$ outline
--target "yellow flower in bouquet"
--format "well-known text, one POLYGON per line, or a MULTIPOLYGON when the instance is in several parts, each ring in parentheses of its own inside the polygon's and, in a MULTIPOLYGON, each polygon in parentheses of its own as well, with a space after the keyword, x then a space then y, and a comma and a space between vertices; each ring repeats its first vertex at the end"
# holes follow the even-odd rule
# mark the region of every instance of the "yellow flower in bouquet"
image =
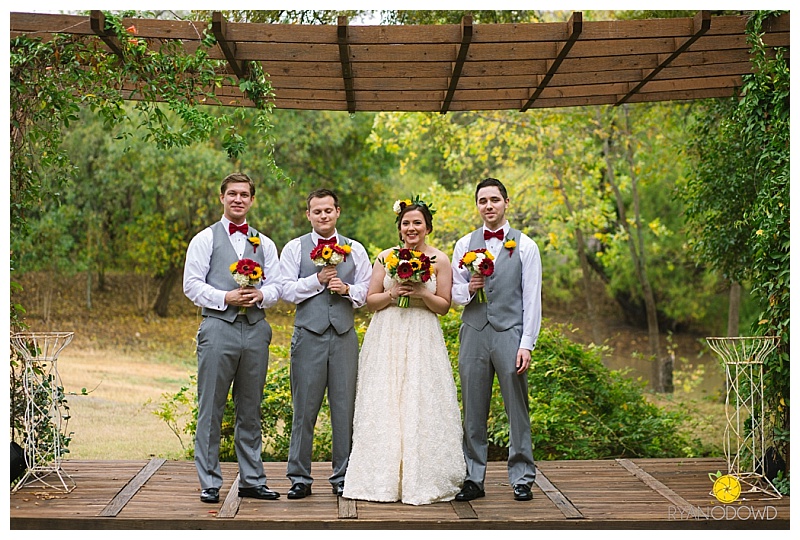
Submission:
POLYGON ((242 259, 231 264, 229 269, 236 283, 241 287, 254 286, 258 285, 263 278, 263 270, 258 262, 248 259, 242 259))
MULTIPOLYGON (((398 247, 389 252, 381 262, 384 266, 388 275, 393 279, 399 283, 414 282, 428 282, 434 274, 434 265, 435 257, 429 257, 422 252, 406 248, 400 248, 398 247)), ((406 296, 399 296, 398 301, 398 307, 409 307, 409 298, 406 296)))
MULTIPOLYGON (((229 269, 235 282, 241 287, 254 287, 260 283, 264 276, 262 267, 259 263, 250 259, 242 259, 231 264, 229 269)), ((246 308, 241 306, 238 313, 246 313, 246 308)))
POLYGON ((348 243, 343 246, 338 244, 329 245, 325 244, 322 244, 317 246, 311 251, 310 256, 315 265, 319 266, 332 265, 337 265, 345 261, 347 256, 351 251, 351 247, 348 243))
MULTIPOLYGON (((352 249, 349 243, 342 245, 337 243, 329 244, 322 243, 313 248, 310 254, 310 257, 316 266, 335 266, 345 261, 352 249)), ((334 291, 330 290, 331 294, 334 294, 334 291)))
MULTIPOLYGON (((494 271, 494 256, 486 248, 480 248, 465 253, 459 261, 459 268, 467 268, 473 274, 479 274, 485 277, 491 276, 494 271)), ((484 289, 481 288, 476 291, 477 301, 484 304, 487 301, 484 289)))

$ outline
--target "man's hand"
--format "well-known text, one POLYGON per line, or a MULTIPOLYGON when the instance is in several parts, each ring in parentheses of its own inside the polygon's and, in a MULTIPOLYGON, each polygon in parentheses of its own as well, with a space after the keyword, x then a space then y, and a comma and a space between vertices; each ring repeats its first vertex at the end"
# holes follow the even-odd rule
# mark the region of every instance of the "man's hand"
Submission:
POLYGON ((333 292, 343 295, 347 293, 348 285, 342 281, 339 277, 333 277, 328 283, 328 289, 333 292))
POLYGON ((241 307, 250 307, 254 306, 263 299, 263 293, 258 289, 254 287, 243 287, 226 292, 225 298, 226 304, 241 307))
POLYGON ((328 285, 332 279, 337 277, 337 273, 335 265, 325 265, 317 274, 318 279, 321 285, 328 285))
POLYGON ((527 349, 520 348, 518 350, 516 360, 517 374, 523 374, 529 368, 531 360, 531 351, 527 349))
POLYGON ((476 273, 472 275, 468 285, 468 289, 471 294, 473 294, 479 289, 484 288, 485 284, 485 276, 476 273))

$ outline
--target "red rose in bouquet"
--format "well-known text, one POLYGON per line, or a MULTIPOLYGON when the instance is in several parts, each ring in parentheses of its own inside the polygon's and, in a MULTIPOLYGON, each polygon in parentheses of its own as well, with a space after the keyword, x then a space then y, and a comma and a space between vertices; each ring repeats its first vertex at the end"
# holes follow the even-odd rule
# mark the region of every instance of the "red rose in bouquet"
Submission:
MULTIPOLYGON (((434 272, 433 263, 436 257, 428 257, 425 253, 407 248, 398 248, 393 249, 381 262, 385 267, 387 274, 399 283, 410 282, 420 282, 424 283, 429 281, 434 272)), ((398 301, 398 307, 408 307, 410 299, 406 296, 399 296, 398 301)))
MULTIPOLYGON (((459 268, 467 268, 473 274, 479 274, 485 277, 491 276, 494 271, 494 258, 492 254, 483 247, 478 249, 466 252, 459 262, 459 268)), ((484 303, 486 302, 485 290, 482 288, 476 291, 477 302, 484 303)))

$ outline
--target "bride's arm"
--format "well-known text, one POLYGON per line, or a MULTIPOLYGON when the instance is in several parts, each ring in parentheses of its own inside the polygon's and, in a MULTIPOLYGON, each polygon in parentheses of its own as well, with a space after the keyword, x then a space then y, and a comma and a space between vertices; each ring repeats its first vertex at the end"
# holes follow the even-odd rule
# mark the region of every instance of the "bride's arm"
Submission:
POLYGON ((366 306, 369 311, 378 311, 387 307, 391 304, 396 301, 397 297, 396 285, 388 291, 384 291, 383 281, 386 274, 385 268, 381 262, 388 252, 388 250, 382 253, 377 257, 373 267, 371 279, 369 285, 366 302, 366 306))
POLYGON ((428 290, 423 284, 415 285, 416 292, 410 296, 415 296, 419 295, 430 310, 439 315, 444 315, 449 311, 451 304, 452 270, 447 256, 444 253, 440 252, 436 254, 436 259, 434 266, 436 277, 436 289, 435 293, 428 290))

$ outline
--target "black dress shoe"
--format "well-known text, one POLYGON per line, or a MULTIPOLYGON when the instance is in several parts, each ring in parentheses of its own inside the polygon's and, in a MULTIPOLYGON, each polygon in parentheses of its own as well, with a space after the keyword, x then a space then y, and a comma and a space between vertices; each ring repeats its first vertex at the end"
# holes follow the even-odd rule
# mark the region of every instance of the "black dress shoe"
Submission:
POLYGON ((208 488, 201 491, 200 500, 205 503, 219 503, 219 488, 208 488))
POLYGON ((464 484, 461 490, 455 497, 455 501, 470 501, 479 498, 486 496, 484 490, 478 487, 478 485, 471 481, 467 480, 464 484))
POLYGON ((299 483, 295 483, 290 488, 287 495, 289 499, 301 499, 306 497, 312 494, 311 488, 310 484, 299 483))
POLYGON ((338 496, 342 496, 343 495, 344 487, 344 482, 342 481, 337 484, 333 486, 332 487, 332 493, 338 496))
POLYGON ((532 492, 530 487, 526 485, 522 484, 518 484, 514 486, 514 499, 520 501, 527 501, 532 499, 532 492))
POLYGON ((256 487, 251 487, 245 488, 239 487, 238 494, 239 497, 246 497, 267 500, 274 500, 280 497, 279 493, 271 490, 265 486, 258 486, 256 487))

